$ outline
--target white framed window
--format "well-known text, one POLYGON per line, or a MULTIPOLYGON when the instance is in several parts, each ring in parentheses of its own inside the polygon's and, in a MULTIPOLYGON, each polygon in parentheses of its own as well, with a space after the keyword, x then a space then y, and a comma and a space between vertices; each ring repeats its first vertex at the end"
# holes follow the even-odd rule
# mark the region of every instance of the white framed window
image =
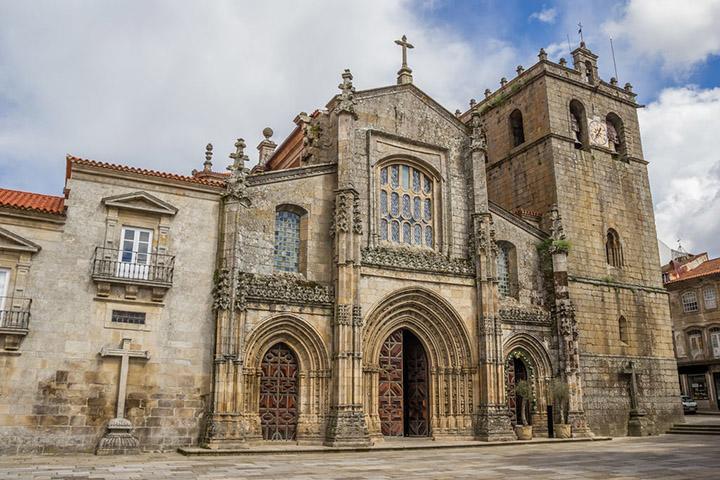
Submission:
POLYGON ((688 313, 697 312, 699 307, 698 302, 697 294, 693 291, 689 291, 682 294, 681 298, 683 310, 683 312, 688 313))
POLYGON ((713 357, 720 358, 720 328, 714 327, 709 330, 710 334, 711 345, 712 347, 713 357))
POLYGON ((400 163, 383 166, 379 171, 379 219, 378 228, 380 240, 388 242, 429 248, 433 248, 436 234, 434 225, 435 211, 435 188, 433 178, 425 172, 414 166, 400 163))
POLYGON ((716 290, 714 286, 710 285, 705 287, 703 291, 704 305, 705 309, 713 309, 717 308, 717 294, 716 290))
POLYGON ((121 233, 121 247, 118 254, 118 270, 117 275, 121 277, 137 279, 147 279, 149 275, 150 264, 151 260, 152 238, 153 233, 152 230, 133 227, 123 227, 121 233))
POLYGON ((702 357, 704 348, 702 336, 702 332, 697 330, 692 331, 688 332, 688 336, 691 355, 693 359, 702 357))
POLYGON ((7 295, 8 286, 10 278, 10 270, 8 269, 0 268, 0 315, 2 315, 2 311, 5 311, 5 306, 7 295))

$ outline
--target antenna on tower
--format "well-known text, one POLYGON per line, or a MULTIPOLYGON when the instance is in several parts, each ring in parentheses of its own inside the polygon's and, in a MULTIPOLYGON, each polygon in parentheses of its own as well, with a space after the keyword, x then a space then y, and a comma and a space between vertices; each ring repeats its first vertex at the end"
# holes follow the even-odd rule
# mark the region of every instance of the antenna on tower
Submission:
POLYGON ((615 74, 615 78, 616 80, 618 79, 618 75, 616 61, 612 37, 610 37, 610 43, 613 61, 615 74))
POLYGON ((568 51, 571 56, 572 54, 572 49, 570 40, 569 35, 570 34, 566 34, 568 46, 568 51))
POLYGON ((584 46, 583 28, 583 26, 581 22, 579 22, 578 25, 578 34, 580 35, 581 43, 584 46))

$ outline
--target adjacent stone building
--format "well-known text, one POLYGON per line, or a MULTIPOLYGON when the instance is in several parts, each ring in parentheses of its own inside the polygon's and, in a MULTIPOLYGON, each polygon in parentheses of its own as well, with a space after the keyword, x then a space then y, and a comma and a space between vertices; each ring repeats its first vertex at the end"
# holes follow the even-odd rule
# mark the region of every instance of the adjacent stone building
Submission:
POLYGON ((0 190, 0 278, 3 291, 0 368, 0 449, 5 452, 162 450, 198 444, 212 448, 242 447, 276 439, 332 445, 368 445, 390 436, 424 436, 449 439, 512 440, 521 405, 514 384, 527 379, 533 390, 526 412, 536 436, 548 435, 549 382, 554 379, 569 384, 568 416, 576 436, 660 433, 681 415, 667 296, 660 281, 653 212, 632 87, 599 79, 596 56, 582 44, 573 53, 573 67, 550 61, 541 49, 539 60, 465 111, 451 113, 414 85, 402 38, 403 62, 395 85, 356 92, 350 71, 343 72, 339 91, 322 110, 296 116, 294 131, 278 146, 267 128, 258 146, 259 164, 248 170, 245 141, 238 139, 229 172, 213 170, 211 144, 202 169, 186 176, 68 157, 64 197, 0 190))
POLYGON ((696 255, 686 254, 672 260, 663 267, 663 281, 670 294, 670 308, 673 326, 675 349, 682 393, 696 400, 700 410, 720 411, 720 310, 718 306, 720 290, 720 258, 709 259, 707 252, 696 255))

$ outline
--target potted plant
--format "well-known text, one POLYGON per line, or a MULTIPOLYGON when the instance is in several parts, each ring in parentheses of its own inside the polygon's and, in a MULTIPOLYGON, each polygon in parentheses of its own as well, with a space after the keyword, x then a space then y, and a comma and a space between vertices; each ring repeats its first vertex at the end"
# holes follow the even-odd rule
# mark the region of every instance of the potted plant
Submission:
POLYGON ((515 389, 515 394, 521 398, 520 419, 520 424, 515 426, 515 431, 516 435, 519 440, 532 440, 532 425, 528 425, 526 415, 526 409, 527 403, 532 397, 532 386, 526 379, 516 382, 515 389))
POLYGON ((558 408, 559 412, 559 423, 554 423, 554 430, 555 438, 571 438, 572 434, 571 425, 567 423, 567 411, 565 407, 569 400, 569 389, 567 383, 559 379, 554 379, 550 387, 551 394, 555 404, 558 408))

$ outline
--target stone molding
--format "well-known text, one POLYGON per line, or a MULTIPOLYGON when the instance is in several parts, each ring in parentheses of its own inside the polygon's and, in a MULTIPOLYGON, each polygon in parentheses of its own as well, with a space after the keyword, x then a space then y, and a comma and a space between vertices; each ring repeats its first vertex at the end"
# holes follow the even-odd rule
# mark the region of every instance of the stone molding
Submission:
POLYGON ((101 200, 102 204, 106 206, 115 208, 159 215, 173 216, 178 212, 178 208, 169 203, 162 200, 144 191, 137 191, 135 192, 106 197, 101 200))
POLYGON ((475 277, 475 267, 468 259, 451 259, 441 254, 431 250, 408 247, 392 247, 381 246, 361 249, 362 265, 409 271, 416 271, 425 273, 467 276, 475 277))
POLYGON ((499 317, 503 323, 518 324, 551 326, 551 317, 550 312, 545 310, 538 306, 517 304, 501 305, 499 312, 499 317))

